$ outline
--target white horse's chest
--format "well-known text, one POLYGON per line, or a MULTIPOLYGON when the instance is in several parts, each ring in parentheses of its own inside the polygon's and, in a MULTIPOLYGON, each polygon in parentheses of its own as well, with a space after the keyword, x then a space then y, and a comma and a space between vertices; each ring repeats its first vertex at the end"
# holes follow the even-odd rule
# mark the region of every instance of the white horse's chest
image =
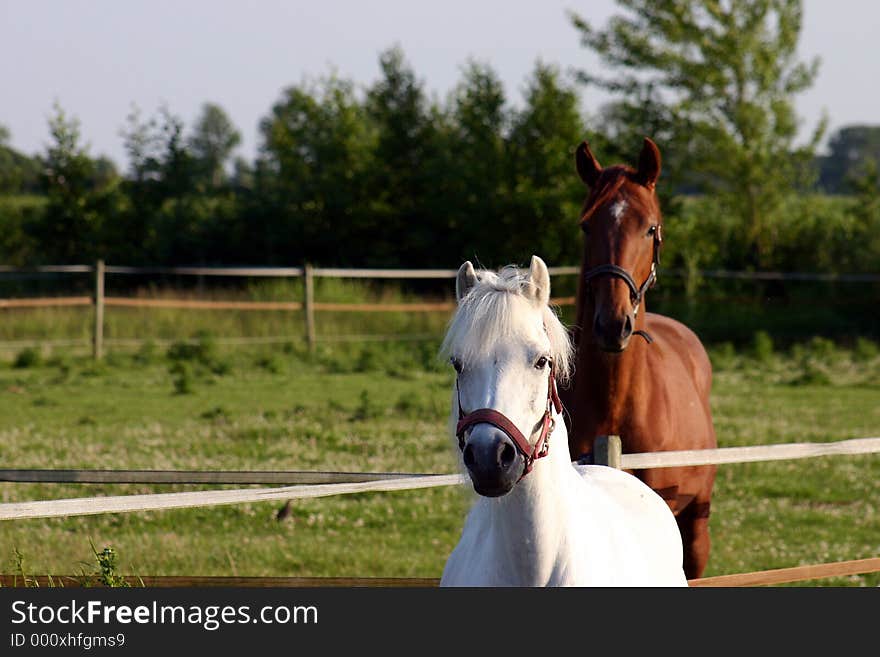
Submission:
POLYGON ((442 586, 669 586, 686 584, 681 567, 681 543, 674 520, 663 502, 649 489, 627 474, 598 466, 588 466, 589 492, 587 482, 569 503, 565 512, 556 518, 557 525, 540 526, 540 520, 518 532, 505 531, 506 524, 492 515, 492 504, 478 504, 469 512, 460 541, 448 560, 441 582, 442 586))

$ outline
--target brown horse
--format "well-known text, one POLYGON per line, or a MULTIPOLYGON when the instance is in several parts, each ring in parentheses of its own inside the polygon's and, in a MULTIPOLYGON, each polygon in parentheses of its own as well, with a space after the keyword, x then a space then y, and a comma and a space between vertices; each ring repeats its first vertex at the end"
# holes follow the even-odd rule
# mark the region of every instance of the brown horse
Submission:
MULTIPOLYGON (((656 145, 646 137, 637 170, 626 166, 601 167, 585 141, 576 150, 576 169, 590 191, 582 209, 580 223, 585 237, 572 338, 577 349, 575 372, 571 385, 560 393, 570 414, 569 441, 573 457, 590 452, 597 435, 620 435, 624 453, 711 448, 717 446, 709 402, 712 374, 709 359, 697 336, 684 325, 668 317, 645 312, 645 295, 656 279, 662 235, 661 213, 655 189, 660 172, 660 152, 656 145)), ((684 570, 689 579, 701 576, 709 556, 708 514, 715 473, 715 466, 646 469, 634 473, 667 500, 677 518, 684 546, 684 570)))

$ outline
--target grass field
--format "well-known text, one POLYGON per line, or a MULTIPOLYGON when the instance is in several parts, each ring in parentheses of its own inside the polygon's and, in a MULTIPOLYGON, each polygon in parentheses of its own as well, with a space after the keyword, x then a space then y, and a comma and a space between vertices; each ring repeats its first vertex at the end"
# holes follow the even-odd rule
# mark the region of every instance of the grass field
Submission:
MULTIPOLYGON (((35 468, 238 469, 452 472, 457 463, 447 428, 452 374, 436 357, 437 342, 329 345, 309 356, 298 343, 229 350, 202 334, 202 340, 165 349, 147 341, 138 351, 112 352, 102 365, 72 354, 21 350, 0 367, 0 460, 6 467, 35 468)), ((203 509, 5 522, 0 527, 0 571, 15 572, 15 550, 21 553, 26 574, 71 574, 94 568, 91 544, 116 548, 122 573, 144 575, 437 576, 456 541, 471 497, 463 488, 345 496, 295 503, 287 521, 275 521, 278 504, 267 503, 203 509)), ((880 455, 719 466, 711 523, 713 546, 707 575, 721 574, 878 556, 880 552, 880 455)), ((835 440, 880 435, 880 357, 875 344, 863 340, 847 351, 819 338, 779 354, 767 336, 758 335, 750 348, 738 351, 725 343, 712 350, 716 371, 713 407, 720 446, 835 440)), ((2 501, 194 489, 182 486, 33 485, 0 483, 2 501)), ((871 575, 816 582, 827 585, 877 585, 880 577, 871 575)), ((443 319, 424 320, 433 331, 443 319)), ((124 323, 125 330, 137 334, 136 323, 124 323)))

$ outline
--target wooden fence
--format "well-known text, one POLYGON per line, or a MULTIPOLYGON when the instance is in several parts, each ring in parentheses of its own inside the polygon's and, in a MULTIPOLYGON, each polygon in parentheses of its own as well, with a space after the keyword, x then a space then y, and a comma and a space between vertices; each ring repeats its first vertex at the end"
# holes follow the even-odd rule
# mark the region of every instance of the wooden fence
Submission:
MULTIPOLYGON (((102 359, 104 351, 104 307, 178 308, 183 309, 264 311, 303 311, 304 337, 311 350, 318 340, 315 321, 315 312, 447 312, 455 308, 453 302, 363 304, 319 302, 314 299, 314 278, 391 279, 453 279, 458 271, 453 269, 351 269, 314 267, 308 264, 301 267, 138 267, 107 265, 100 259, 95 265, 58 265, 28 268, 0 267, 1 275, 20 275, 30 273, 93 274, 93 296, 85 296, 0 299, 0 309, 75 306, 93 306, 92 352, 96 359, 102 359), (304 291, 302 300, 278 301, 234 301, 175 299, 149 299, 109 296, 105 294, 106 275, 165 275, 211 277, 302 278, 304 291)), ((697 272, 700 277, 716 279, 817 281, 861 283, 880 283, 880 274, 833 274, 790 272, 752 272, 708 270, 697 272)), ((581 269, 577 266, 549 267, 551 276, 577 275, 581 269)), ((561 297, 550 300, 557 306, 575 305, 575 297, 561 297)), ((664 276, 682 277, 688 274, 682 270, 669 269, 663 272, 664 276)), ((353 335, 328 337, 327 339, 354 339, 353 335)), ((226 342, 242 343, 248 339, 233 339, 226 342)), ((277 340, 290 340, 289 335, 277 340)), ((405 339, 413 336, 392 336, 405 339)))
MULTIPOLYGON (((94 273, 93 296, 0 299, 0 308, 20 308, 78 306, 94 306, 92 348, 94 359, 102 359, 104 351, 104 311, 106 307, 124 307, 262 311, 303 311, 305 339, 310 349, 314 349, 317 339, 315 320, 315 312, 449 312, 456 306, 453 302, 366 304, 318 302, 314 297, 314 278, 394 279, 453 279, 458 270, 444 269, 357 269, 319 268, 306 264, 302 267, 140 267, 106 265, 100 259, 94 266, 83 265, 51 266, 22 269, 0 266, 0 274, 45 273, 94 273), (104 293, 106 275, 160 275, 226 277, 301 278, 304 282, 303 300, 279 301, 232 301, 177 299, 149 299, 108 296, 104 293)), ((578 273, 579 267, 550 267, 550 275, 570 275, 578 273)), ((556 305, 574 305, 574 297, 553 299, 556 305)))
MULTIPOLYGON (((111 266, 99 261, 94 265, 47 266, 28 269, 0 267, 0 274, 41 273, 94 274, 94 296, 17 299, 0 299, 0 309, 60 306, 93 306, 94 314, 92 344, 94 358, 101 359, 104 351, 104 310, 106 306, 222 310, 264 310, 303 311, 305 339, 312 348, 316 345, 315 312, 436 312, 453 310, 453 302, 390 304, 345 304, 317 302, 314 297, 315 277, 391 279, 453 279, 457 270, 337 269, 306 266, 282 268, 228 267, 139 267, 111 266), (170 299, 145 299, 105 296, 106 275, 155 275, 304 278, 303 300, 265 302, 170 299)), ((209 491, 71 499, 0 504, 0 520, 192 507, 260 501, 299 499, 341 494, 400 490, 461 484, 462 475, 399 473, 259 472, 55 470, 6 470, 0 470, 0 481, 62 483, 286 484, 280 488, 209 491)), ((619 440, 612 437, 598 443, 599 462, 626 469, 716 464, 880 452, 880 437, 826 443, 805 443, 644 454, 620 454, 619 440)), ((431 579, 343 578, 266 578, 146 577, 130 579, 151 586, 432 586, 438 581, 431 579)), ((691 586, 755 586, 880 571, 880 558, 858 560, 705 578, 691 581, 691 586)), ((878 283, 880 275, 843 275, 799 273, 706 271, 698 273, 704 278, 878 283)), ((550 267, 553 276, 578 274, 579 267, 550 267)), ((233 338, 225 342, 237 343, 269 341, 273 338, 233 338)), ((15 585, 20 576, 0 575, 0 585, 15 585)), ((54 581, 76 586, 77 577, 59 576, 54 581)), ((555 305, 572 305, 574 297, 553 299, 555 305)), ((679 276, 685 273, 672 270, 663 274, 679 276)))
MULTIPOLYGON (((0 504, 0 520, 7 520, 201 507, 241 503, 313 498, 344 494, 418 489, 461 484, 466 480, 461 474, 299 472, 123 471, 91 470, 40 470, 0 469, 0 481, 59 483, 213 483, 293 483, 297 485, 263 489, 241 489, 80 498, 0 504)), ((809 458, 824 456, 880 453, 880 436, 824 443, 797 443, 705 450, 622 454, 620 439, 614 435, 598 438, 594 451, 596 463, 627 469, 734 463, 809 458)), ((691 586, 746 586, 769 585, 828 577, 880 572, 880 557, 713 577, 690 581, 691 586)), ((153 586, 431 586, 438 582, 433 579, 344 578, 257 578, 147 577, 131 579, 153 586)), ((15 585, 15 576, 3 575, 0 580, 5 585, 15 585)), ((55 580, 77 585, 66 576, 55 576, 55 580)))

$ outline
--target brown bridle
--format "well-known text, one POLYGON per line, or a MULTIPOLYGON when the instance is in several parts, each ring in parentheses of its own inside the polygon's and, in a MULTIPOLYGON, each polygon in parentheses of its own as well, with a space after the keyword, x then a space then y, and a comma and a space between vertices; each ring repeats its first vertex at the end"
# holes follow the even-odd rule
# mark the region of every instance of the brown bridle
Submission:
MULTIPOLYGON (((650 273, 642 285, 638 286, 630 273, 618 265, 610 263, 596 266, 586 271, 584 275, 584 280, 587 285, 588 293, 592 294, 592 288, 590 282, 595 278, 602 276, 609 276, 622 279, 630 290, 630 299, 634 309, 634 313, 637 314, 646 293, 657 283, 657 272, 660 262, 660 249, 662 245, 662 225, 657 223, 653 239, 653 253, 650 273)), ((642 330, 637 330, 632 333, 641 335, 649 345, 654 341, 647 332, 642 330)))
POLYGON ((505 433, 513 442, 524 458, 524 469, 519 481, 533 469, 534 461, 547 455, 549 451, 549 436, 555 426, 553 410, 561 414, 562 405, 558 395, 555 378, 555 368, 551 366, 549 375, 547 399, 545 411, 540 422, 541 428, 539 436, 533 447, 528 440, 509 418, 495 409, 485 408, 475 410, 470 413, 465 413, 461 405, 459 384, 456 378, 456 387, 458 398, 458 420, 456 430, 460 451, 464 449, 465 442, 464 437, 465 431, 474 424, 485 423, 491 424, 505 433))

